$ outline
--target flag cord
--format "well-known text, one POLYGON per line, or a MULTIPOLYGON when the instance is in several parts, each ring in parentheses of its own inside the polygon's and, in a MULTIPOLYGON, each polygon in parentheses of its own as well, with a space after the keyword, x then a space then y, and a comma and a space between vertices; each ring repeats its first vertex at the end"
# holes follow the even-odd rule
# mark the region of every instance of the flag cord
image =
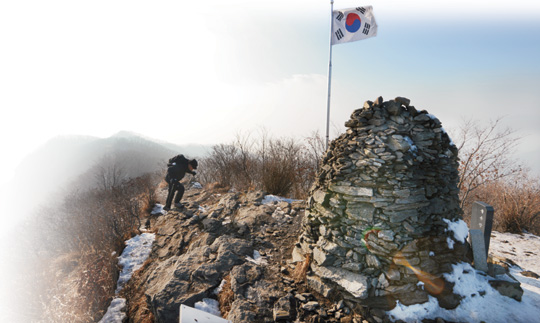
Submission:
POLYGON ((331 3, 330 12, 330 32, 329 53, 328 76, 327 100, 327 109, 326 132, 326 140, 325 149, 328 150, 329 140, 329 131, 330 109, 331 87, 332 58, 332 44, 333 22, 332 20, 333 16, 333 6, 334 0, 331 0, 330 5, 331 3))

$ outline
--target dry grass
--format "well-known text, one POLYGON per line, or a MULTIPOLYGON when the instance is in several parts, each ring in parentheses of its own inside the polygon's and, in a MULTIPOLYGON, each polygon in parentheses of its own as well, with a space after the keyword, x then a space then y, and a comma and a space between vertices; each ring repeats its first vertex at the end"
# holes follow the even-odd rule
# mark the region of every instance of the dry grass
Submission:
POLYGON ((294 271, 292 275, 293 279, 297 282, 304 281, 306 278, 307 273, 309 269, 311 261, 311 255, 307 254, 305 259, 304 262, 297 264, 294 271))
POLYGON ((48 282, 47 292, 43 296, 42 302, 43 312, 42 316, 48 321, 57 322, 92 322, 101 318, 110 299, 110 295, 114 290, 114 277, 116 273, 116 259, 107 255, 101 255, 89 248, 81 253, 73 253, 61 255, 42 267, 43 273, 42 279, 48 282))
POLYGON ((205 187, 206 190, 215 194, 215 193, 222 194, 226 193, 230 190, 230 186, 227 186, 222 184, 218 182, 214 182, 212 183, 206 184, 205 187))
POLYGON ((138 270, 133 273, 132 277, 121 292, 121 294, 124 298, 128 299, 127 310, 128 317, 133 318, 135 323, 153 323, 155 320, 154 316, 143 290, 141 290, 137 287, 142 285, 144 277, 143 273, 153 264, 154 259, 148 258, 138 270))
MULTIPOLYGON (((472 197, 471 201, 481 201, 491 205, 494 209, 494 218, 493 229, 501 232, 520 233, 527 231, 536 234, 540 234, 540 179, 532 177, 526 172, 522 172, 508 180, 502 180, 487 184, 475 191, 472 197)), ((470 218, 471 205, 467 205, 465 210, 466 212, 466 219, 470 218)))
POLYGON ((158 187, 159 191, 160 190, 167 188, 168 186, 167 182, 165 180, 161 180, 163 181, 159 182, 158 187))
POLYGON ((230 275, 228 275, 224 277, 225 283, 222 288, 222 289, 218 295, 219 307, 222 317, 227 317, 228 314, 231 308, 231 305, 234 300, 234 294, 231 288, 230 275))

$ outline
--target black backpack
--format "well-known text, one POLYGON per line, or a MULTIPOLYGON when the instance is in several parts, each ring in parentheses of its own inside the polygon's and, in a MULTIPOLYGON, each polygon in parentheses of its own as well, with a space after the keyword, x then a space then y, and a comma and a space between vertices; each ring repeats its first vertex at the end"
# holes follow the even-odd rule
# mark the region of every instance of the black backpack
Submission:
POLYGON ((176 156, 175 156, 169 159, 168 166, 172 166, 174 164, 178 165, 181 164, 186 164, 188 163, 188 159, 185 158, 183 154, 181 154, 176 156))

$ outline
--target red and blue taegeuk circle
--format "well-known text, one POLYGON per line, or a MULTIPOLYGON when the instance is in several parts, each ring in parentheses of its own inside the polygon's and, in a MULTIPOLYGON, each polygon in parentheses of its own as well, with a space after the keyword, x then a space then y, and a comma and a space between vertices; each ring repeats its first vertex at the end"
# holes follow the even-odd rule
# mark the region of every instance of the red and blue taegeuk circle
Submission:
POLYGON ((346 18, 346 20, 345 27, 348 32, 353 33, 354 33, 360 29, 361 24, 361 20, 359 16, 355 13, 349 13, 346 18))

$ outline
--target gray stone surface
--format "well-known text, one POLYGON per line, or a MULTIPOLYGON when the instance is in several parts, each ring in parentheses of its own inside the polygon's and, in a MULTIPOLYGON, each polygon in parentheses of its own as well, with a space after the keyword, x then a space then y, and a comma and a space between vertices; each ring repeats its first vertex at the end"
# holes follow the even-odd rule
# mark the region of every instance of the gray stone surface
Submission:
MULTIPOLYGON (((294 251, 304 256, 312 254, 314 274, 327 284, 334 284, 337 290, 345 290, 362 304, 380 303, 367 301, 371 297, 389 297, 422 301, 426 299, 426 292, 419 288, 417 273, 421 270, 437 277, 451 270, 451 263, 466 261, 469 245, 457 241, 451 249, 446 241, 452 235, 442 219, 455 221, 461 218, 462 212, 460 208, 457 185, 459 179, 457 150, 437 118, 410 105, 410 100, 402 97, 387 101, 379 97, 373 102, 367 101, 361 109, 354 110, 346 124, 347 131, 331 142, 323 157, 317 180, 311 190, 299 248, 294 251)), ((453 296, 451 291, 447 290, 442 302, 451 307, 459 298, 453 296)), ((297 253, 294 259, 301 259, 297 253)))
POLYGON ((497 279, 493 280, 490 280, 489 283, 492 287, 498 291, 501 295, 512 298, 518 301, 521 301, 524 290, 520 287, 520 283, 518 281, 511 279, 505 279, 503 280, 497 279))
POLYGON ((488 267, 486 253, 483 230, 478 229, 471 229, 469 232, 473 253, 474 261, 474 267, 478 270, 483 271, 487 273, 488 271, 488 267))
POLYGON ((333 267, 329 267, 313 266, 312 264, 312 269, 315 274, 320 277, 325 279, 330 280, 335 282, 354 296, 360 298, 366 298, 368 295, 368 282, 366 277, 362 275, 350 272, 350 271, 339 268, 333 267))
POLYGON ((307 284, 311 289, 324 296, 324 297, 328 297, 333 290, 333 288, 324 282, 322 280, 320 277, 313 275, 307 275, 306 278, 307 284))
POLYGON ((291 294, 289 294, 285 296, 280 298, 274 305, 273 312, 273 317, 274 321, 283 320, 288 320, 294 317, 294 313, 293 302, 294 296, 291 294))

